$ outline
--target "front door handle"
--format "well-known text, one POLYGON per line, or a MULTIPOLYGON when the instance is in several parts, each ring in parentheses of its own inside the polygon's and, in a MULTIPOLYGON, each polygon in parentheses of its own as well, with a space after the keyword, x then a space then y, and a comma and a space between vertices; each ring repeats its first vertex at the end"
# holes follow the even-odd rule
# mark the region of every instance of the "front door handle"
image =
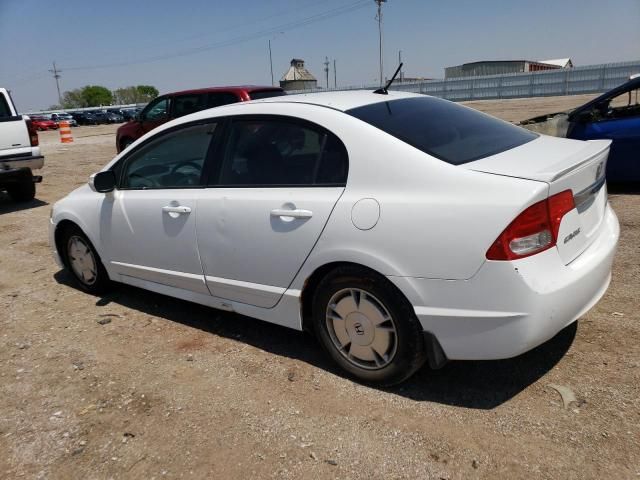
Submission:
POLYGON ((292 210, 284 209, 275 209, 270 212, 272 217, 289 217, 302 219, 306 219, 311 218, 313 214, 311 210, 297 209, 292 210))
POLYGON ((191 208, 186 206, 164 206, 163 208, 162 206, 162 211, 168 213, 187 214, 191 212, 191 208))

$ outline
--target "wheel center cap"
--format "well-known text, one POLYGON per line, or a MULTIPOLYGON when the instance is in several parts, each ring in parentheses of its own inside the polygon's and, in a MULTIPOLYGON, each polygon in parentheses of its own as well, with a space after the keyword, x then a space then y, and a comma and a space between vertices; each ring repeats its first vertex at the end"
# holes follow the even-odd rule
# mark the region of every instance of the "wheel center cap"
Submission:
POLYGON ((374 338, 375 330, 370 320, 364 315, 358 312, 353 312, 346 316, 346 329, 351 341, 355 344, 365 346, 371 344, 374 338))

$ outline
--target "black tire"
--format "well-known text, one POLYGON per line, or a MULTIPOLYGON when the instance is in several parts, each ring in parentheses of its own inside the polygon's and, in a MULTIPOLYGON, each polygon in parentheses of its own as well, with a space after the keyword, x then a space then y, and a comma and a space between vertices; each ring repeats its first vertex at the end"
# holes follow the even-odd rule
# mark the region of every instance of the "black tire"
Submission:
POLYGON ((7 192, 12 199, 17 202, 25 202, 33 200, 35 197, 36 189, 35 184, 31 178, 31 174, 28 175, 18 183, 11 185, 7 187, 7 192))
POLYGON ((75 226, 69 226, 64 229, 61 235, 59 244, 60 254, 68 271, 69 271, 80 288, 85 291, 92 294, 100 294, 108 290, 111 285, 111 282, 99 256, 94 246, 81 229, 75 226), (94 275, 90 277, 84 277, 74 265, 74 248, 72 244, 80 245, 80 243, 84 244, 87 248, 93 261, 93 271, 94 275))
MULTIPOLYGON (((395 286, 382 276, 372 271, 354 266, 344 266, 336 269, 327 275, 318 285, 313 300, 313 324, 316 335, 327 354, 343 369, 351 376, 364 383, 379 386, 391 386, 404 381, 421 368, 427 358, 422 328, 409 302, 395 286), (357 311, 340 320, 345 326, 344 331, 352 341, 345 342, 349 347, 341 350, 338 346, 340 339, 333 319, 329 320, 329 313, 335 319, 338 312, 330 307, 330 303, 345 292, 357 291, 353 298, 359 300, 353 304, 362 305, 363 296, 367 307, 376 306, 376 311, 388 313, 389 319, 380 323, 378 327, 370 327, 375 323, 367 323, 368 329, 352 319, 359 319, 357 311), (378 355, 371 347, 376 340, 369 345, 364 345, 370 332, 374 332, 372 339, 377 337, 380 325, 388 334, 388 350, 382 355, 378 355), (358 343, 371 351, 375 360, 369 361, 352 357, 349 352, 351 345, 358 343)), ((342 300, 351 297, 349 292, 342 300)))

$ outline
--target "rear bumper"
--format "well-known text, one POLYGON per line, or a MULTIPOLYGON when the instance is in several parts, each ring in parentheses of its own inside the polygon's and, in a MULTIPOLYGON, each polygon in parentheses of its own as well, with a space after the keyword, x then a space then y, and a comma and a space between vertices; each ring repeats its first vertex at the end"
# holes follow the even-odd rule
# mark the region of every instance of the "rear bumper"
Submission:
POLYGON ((473 278, 466 280, 436 280, 420 278, 389 277, 409 298, 424 329, 436 337, 449 360, 488 360, 514 357, 543 343, 588 311, 605 293, 611 278, 611 269, 619 235, 619 224, 613 211, 608 204, 600 234, 585 251, 568 265, 564 264, 555 248, 527 258, 511 262, 487 261, 473 278))
POLYGON ((41 169, 44 165, 44 156, 40 155, 36 155, 32 156, 6 157, 0 157, 0 176, 7 170, 14 170, 28 168, 32 170, 41 169))

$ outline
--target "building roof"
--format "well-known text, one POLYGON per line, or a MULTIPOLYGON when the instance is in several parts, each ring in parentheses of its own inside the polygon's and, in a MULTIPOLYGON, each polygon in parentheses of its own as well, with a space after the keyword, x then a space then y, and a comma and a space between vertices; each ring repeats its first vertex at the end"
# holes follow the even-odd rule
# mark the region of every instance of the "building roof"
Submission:
POLYGON ((294 58, 291 62, 291 66, 281 79, 281 81, 316 81, 316 79, 304 66, 304 60, 294 58))
POLYGON ((561 68, 566 68, 570 66, 572 66, 572 62, 570 58, 563 58, 559 59, 541 60, 539 62, 541 63, 553 65, 557 66, 561 68))

